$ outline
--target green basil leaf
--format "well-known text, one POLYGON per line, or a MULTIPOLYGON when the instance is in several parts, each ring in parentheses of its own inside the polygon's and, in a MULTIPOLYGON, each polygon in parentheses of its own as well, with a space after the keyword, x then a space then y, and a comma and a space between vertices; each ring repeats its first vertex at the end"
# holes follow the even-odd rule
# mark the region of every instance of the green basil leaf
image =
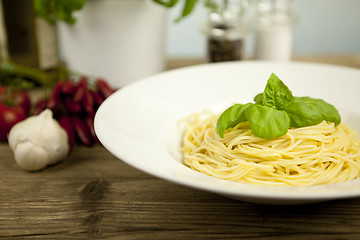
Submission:
POLYGON ((290 126, 298 128, 302 127, 311 126, 321 123, 323 120, 333 122, 337 125, 342 121, 339 113, 335 107, 321 99, 316 99, 308 97, 294 97, 292 93, 286 85, 273 73, 272 73, 267 82, 264 92, 256 95, 254 99, 255 103, 241 104, 237 104, 225 110, 218 120, 217 125, 217 130, 220 137, 224 137, 224 131, 229 128, 233 127, 240 122, 248 121, 253 135, 266 139, 270 139, 282 136, 287 133, 290 126))
POLYGON ((321 115, 323 119, 323 120, 333 122, 337 125, 341 123, 341 117, 337 109, 332 105, 321 99, 316 99, 309 97, 296 97, 296 101, 301 101, 309 105, 313 108, 317 110, 321 115))
POLYGON ((310 126, 318 124, 323 121, 323 118, 319 111, 312 105, 305 102, 298 98, 296 98, 286 106, 285 109, 290 119, 290 126, 293 127, 299 128, 300 127, 310 126))
POLYGON ((270 107, 275 107, 275 108, 280 110, 284 109, 287 104, 292 101, 294 97, 293 97, 292 93, 286 85, 285 85, 273 72, 267 82, 267 84, 264 91, 264 105, 270 107))
POLYGON ((245 114, 246 109, 247 109, 252 105, 254 105, 252 103, 248 103, 246 104, 236 104, 230 107, 224 111, 218 119, 216 128, 219 135, 222 139, 224 136, 224 131, 229 128, 231 128, 237 125, 238 123, 247 121, 245 114))
POLYGON ((282 136, 286 134, 290 125, 290 120, 287 113, 282 110, 278 110, 272 107, 264 106, 256 104, 252 104, 245 112, 246 117, 249 122, 253 135, 266 139, 270 139, 282 136))
POLYGON ((257 94, 254 98, 255 103, 258 104, 263 105, 264 99, 264 93, 261 93, 257 94))

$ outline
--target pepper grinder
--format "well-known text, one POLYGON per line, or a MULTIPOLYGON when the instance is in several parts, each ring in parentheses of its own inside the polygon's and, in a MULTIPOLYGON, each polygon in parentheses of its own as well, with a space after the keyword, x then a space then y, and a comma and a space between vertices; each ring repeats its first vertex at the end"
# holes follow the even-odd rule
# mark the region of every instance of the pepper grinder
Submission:
POLYGON ((230 61, 243 60, 245 57, 245 47, 246 27, 244 19, 244 15, 248 4, 248 0, 210 0, 206 6, 207 8, 207 21, 204 23, 202 31, 207 37, 207 62, 215 62, 230 61))
POLYGON ((292 6, 292 0, 256 0, 256 12, 255 35, 255 60, 287 61, 291 60, 293 44, 293 28, 295 21, 295 15, 292 6))

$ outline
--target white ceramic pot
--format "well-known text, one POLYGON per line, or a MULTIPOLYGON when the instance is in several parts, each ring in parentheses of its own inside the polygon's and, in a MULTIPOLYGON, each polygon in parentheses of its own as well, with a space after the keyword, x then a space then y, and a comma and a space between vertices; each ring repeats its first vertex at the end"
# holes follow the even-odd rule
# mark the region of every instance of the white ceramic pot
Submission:
POLYGON ((116 87, 121 87, 137 80, 164 70, 165 62, 165 39, 166 17, 166 9, 154 3, 150 0, 88 0, 83 9, 76 14, 77 22, 73 25, 68 25, 64 23, 58 23, 58 31, 60 42, 60 48, 61 56, 71 70, 96 77, 103 77, 112 85, 116 87))

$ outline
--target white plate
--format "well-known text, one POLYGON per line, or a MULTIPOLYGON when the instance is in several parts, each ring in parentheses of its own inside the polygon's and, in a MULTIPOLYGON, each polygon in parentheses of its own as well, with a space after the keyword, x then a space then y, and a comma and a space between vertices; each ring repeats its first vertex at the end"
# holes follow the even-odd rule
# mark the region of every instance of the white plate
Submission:
POLYGON ((232 102, 250 102, 257 93, 262 92, 271 73, 275 73, 292 91, 295 96, 310 96, 316 98, 321 98, 336 106, 342 115, 342 120, 360 133, 360 70, 330 65, 305 63, 250 62, 239 62, 207 64, 179 69, 166 72, 139 81, 121 89, 108 98, 100 107, 95 117, 95 130, 101 142, 113 155, 132 166, 157 177, 183 185, 216 193, 236 199, 257 203, 274 204, 294 204, 315 202, 360 196, 360 179, 339 184, 304 187, 272 187, 243 184, 214 178, 192 170, 182 164, 179 150, 181 135, 178 125, 179 119, 193 112, 208 108, 219 111, 232 102))

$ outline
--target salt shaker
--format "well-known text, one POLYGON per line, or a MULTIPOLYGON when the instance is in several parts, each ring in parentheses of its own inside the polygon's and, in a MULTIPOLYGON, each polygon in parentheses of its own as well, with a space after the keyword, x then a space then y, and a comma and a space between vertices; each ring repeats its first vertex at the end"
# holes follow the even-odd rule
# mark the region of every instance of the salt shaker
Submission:
POLYGON ((287 61, 291 60, 293 45, 293 28, 295 21, 295 15, 292 6, 292 0, 256 0, 256 13, 255 36, 255 59, 260 60, 287 61))
POLYGON ((248 0, 212 0, 210 5, 207 6, 208 13, 207 14, 207 20, 203 26, 202 31, 207 37, 207 58, 208 62, 215 62, 230 61, 243 60, 245 57, 245 39, 247 32, 244 20, 244 14, 248 5, 248 0))

